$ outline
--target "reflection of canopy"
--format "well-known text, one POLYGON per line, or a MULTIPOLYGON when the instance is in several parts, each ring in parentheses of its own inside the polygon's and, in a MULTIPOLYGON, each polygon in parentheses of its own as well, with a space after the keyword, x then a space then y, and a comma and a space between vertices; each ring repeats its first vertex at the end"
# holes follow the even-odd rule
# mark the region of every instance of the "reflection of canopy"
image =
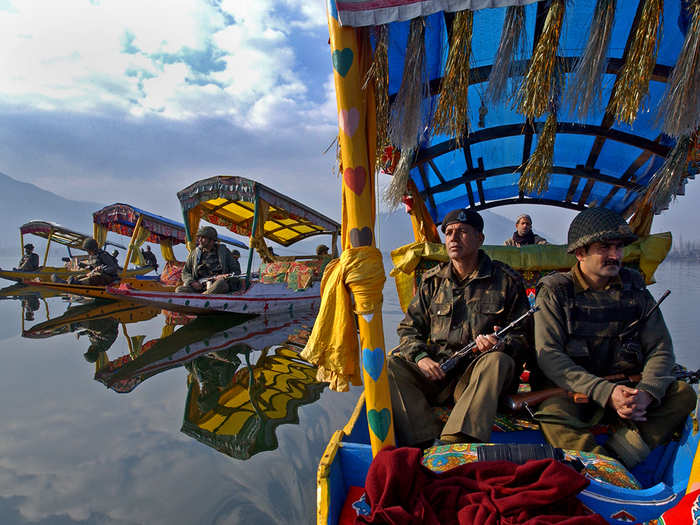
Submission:
POLYGON ((182 432, 219 451, 238 459, 247 459, 259 452, 266 450, 274 450, 278 445, 275 431, 278 426, 285 423, 298 423, 297 407, 317 401, 326 384, 315 381, 316 368, 299 358, 297 352, 285 347, 277 347, 273 355, 262 355, 255 365, 238 371, 231 384, 220 394, 217 407, 201 414, 197 401, 200 392, 197 381, 190 383, 185 411, 182 432))
MULTIPOLYGON (((406 154, 409 148, 410 175, 436 224, 452 209, 468 205, 477 210, 507 204, 545 204, 574 209, 597 205, 610 208, 629 216, 635 212, 651 183, 657 191, 669 182, 652 203, 651 211, 663 210, 670 196, 680 192, 688 174, 687 169, 695 140, 696 163, 700 148, 695 126, 700 122, 696 47, 694 61, 674 69, 684 42, 697 46, 700 11, 697 2, 616 2, 602 2, 615 14, 608 48, 591 39, 593 49, 603 48, 601 78, 575 71, 587 43, 589 25, 601 30, 601 19, 592 19, 595 2, 541 1, 518 7, 528 1, 500 0, 496 2, 405 0, 374 2, 363 0, 331 0, 331 23, 347 26, 371 26, 365 34, 371 35, 374 54, 372 67, 387 79, 387 90, 377 90, 377 108, 386 100, 388 118, 378 114, 376 129, 406 154), (519 10, 526 39, 523 52, 505 57, 499 45, 503 34, 513 36, 503 23, 519 10), (680 131, 670 110, 657 113, 664 99, 672 104, 674 93, 687 93, 688 105, 677 109, 691 128, 680 131), (540 162, 544 191, 519 187, 528 159, 540 162), (418 115, 417 134, 401 145, 391 130, 393 123, 412 124, 407 115, 418 115), (602 102, 584 112, 565 90, 593 93, 598 85, 602 102), (511 57, 513 66, 503 77, 506 86, 500 99, 493 97, 495 69, 511 57), (465 67, 447 68, 453 47, 465 67), (403 62, 415 64, 421 57, 426 70, 406 70, 403 62), (638 43, 649 33, 653 37, 648 54, 638 43), (547 77, 547 71, 555 71, 539 89, 532 89, 535 81, 547 77), (423 85, 427 98, 416 108, 410 93, 421 99, 423 85), (512 6, 507 9, 467 10, 481 4, 491 7, 512 6), (450 121, 443 116, 457 115, 456 126, 437 126, 450 121), (462 94, 467 94, 463 117, 459 116, 462 94), (658 56, 652 56, 658 26, 658 56), (640 79, 648 62, 649 79, 640 79), (662 12, 655 12, 653 6, 663 4, 662 12), (379 49, 388 54, 383 63, 379 49), (438 11, 449 4, 451 12, 438 11), (672 163, 662 170, 665 161, 672 163)), ((364 66, 348 47, 332 52, 337 73, 346 78, 346 67, 364 66)), ((342 110, 341 131, 350 121, 350 108, 342 110)))
MULTIPOLYGON (((159 244, 168 243, 175 245, 186 242, 185 229, 183 224, 126 204, 116 203, 101 209, 93 213, 93 220, 96 225, 100 225, 111 231, 131 238, 137 223, 141 217, 141 226, 147 230, 150 234, 144 241, 159 244)), ((220 237, 219 241, 242 248, 247 249, 248 245, 229 237, 220 237)))
MULTIPOLYGON (((28 234, 32 234, 59 244, 64 245, 72 249, 78 249, 82 250, 82 244, 84 240, 91 237, 86 234, 80 233, 64 227, 58 224, 46 221, 31 221, 20 226, 20 233, 23 235, 28 234)), ((121 244, 109 243, 114 246, 125 249, 121 244)))
POLYGON ((251 236, 254 226, 253 221, 256 210, 263 221, 263 236, 284 246, 288 246, 300 240, 314 235, 335 233, 340 230, 340 225, 331 219, 294 200, 283 195, 257 182, 240 177, 219 176, 199 181, 178 192, 178 195, 188 229, 188 240, 191 241, 197 230, 200 218, 212 223, 223 226, 240 235, 251 236))
POLYGON ((161 310, 148 307, 134 307, 133 303, 96 299, 88 303, 69 307, 63 315, 35 325, 23 332, 22 336, 28 338, 45 338, 83 327, 86 322, 104 318, 113 318, 116 322, 125 323, 133 323, 148 320, 159 314, 161 310))
POLYGON ((166 370, 182 366, 196 358, 209 353, 228 349, 240 344, 257 349, 284 342, 290 335, 312 324, 317 311, 311 311, 300 316, 292 317, 288 315, 270 316, 260 316, 250 319, 243 319, 233 316, 201 316, 177 330, 171 335, 158 340, 147 348, 143 353, 134 359, 129 354, 115 359, 96 373, 95 379, 103 383, 116 392, 128 393, 146 379, 166 370))

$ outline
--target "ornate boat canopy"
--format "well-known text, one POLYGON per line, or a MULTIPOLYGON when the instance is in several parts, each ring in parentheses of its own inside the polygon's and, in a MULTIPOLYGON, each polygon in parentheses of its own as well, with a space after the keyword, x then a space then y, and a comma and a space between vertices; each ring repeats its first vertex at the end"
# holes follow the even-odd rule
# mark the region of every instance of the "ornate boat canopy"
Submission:
MULTIPOLYGON (((105 228, 110 231, 129 237, 133 236, 135 226, 141 217, 141 227, 148 231, 149 235, 144 241, 159 244, 169 243, 175 245, 187 242, 184 224, 171 220, 124 203, 115 203, 93 213, 94 224, 105 228)), ((247 249, 247 245, 235 239, 219 235, 219 241, 242 248, 247 249)))
MULTIPOLYGON (((384 169, 395 174, 387 200, 395 206, 407 192, 405 165, 435 222, 440 223, 447 212, 461 206, 483 209, 506 204, 545 204, 575 209, 591 206, 606 206, 628 217, 638 211, 637 222, 650 225, 652 215, 666 208, 672 198, 683 193, 683 184, 698 171, 700 111, 700 1, 622 0, 555 0, 532 2, 517 0, 330 0, 329 15, 344 26, 364 27, 371 43, 367 76, 374 88, 377 110, 377 160, 384 169)), ((333 50, 333 66, 341 77, 362 60, 350 48, 333 50)), ((341 131, 353 128, 352 107, 339 114, 341 131)))
POLYGON ((284 246, 288 246, 300 240, 315 235, 337 233, 340 229, 340 224, 291 198, 285 196, 258 182, 246 178, 230 176, 218 176, 199 181, 178 192, 178 196, 189 231, 187 236, 193 236, 196 232, 200 218, 217 225, 221 225, 240 235, 251 236, 254 228, 254 217, 258 209, 263 236, 284 246))
MULTIPOLYGON (((49 239, 53 242, 66 246, 72 249, 77 249, 82 250, 82 244, 84 240, 90 238, 90 236, 64 227, 58 224, 47 221, 38 221, 34 220, 26 223, 19 227, 21 235, 32 234, 45 239, 49 239)), ((125 249, 121 244, 109 243, 114 246, 125 249)))

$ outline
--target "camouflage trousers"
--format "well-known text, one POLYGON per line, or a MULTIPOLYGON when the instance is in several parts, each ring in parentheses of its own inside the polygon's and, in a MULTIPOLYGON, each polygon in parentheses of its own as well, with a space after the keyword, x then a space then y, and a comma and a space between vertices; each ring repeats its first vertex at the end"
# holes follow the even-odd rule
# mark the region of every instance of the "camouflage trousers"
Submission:
POLYGON ((677 381, 669 386, 666 394, 659 404, 652 403, 647 412, 647 422, 634 422, 620 419, 613 410, 592 404, 575 404, 568 398, 561 397, 549 398, 541 404, 536 415, 547 441, 555 447, 577 450, 618 457, 629 469, 644 460, 653 448, 667 442, 678 427, 695 407, 697 397, 693 388, 685 382, 677 381), (613 432, 605 447, 597 443, 591 428, 601 422, 612 425, 613 432))
POLYGON ((435 439, 442 435, 452 435, 460 433, 485 442, 489 440, 501 393, 512 383, 515 371, 515 361, 503 352, 490 352, 481 356, 461 374, 449 375, 443 380, 433 381, 425 377, 417 365, 397 355, 390 356, 387 363, 394 421, 398 444, 405 446, 419 445, 435 439), (451 401, 455 403, 447 422, 444 426, 433 410, 435 406, 445 405, 451 401))
POLYGON ((72 276, 66 281, 71 284, 90 285, 109 285, 118 279, 116 275, 100 272, 96 272, 89 275, 85 274, 72 276))
POLYGON ((239 290, 241 287, 239 278, 234 277, 229 278, 220 278, 210 283, 206 290, 196 290, 189 285, 185 286, 185 285, 178 286, 175 290, 176 293, 192 293, 215 294, 223 294, 239 290))

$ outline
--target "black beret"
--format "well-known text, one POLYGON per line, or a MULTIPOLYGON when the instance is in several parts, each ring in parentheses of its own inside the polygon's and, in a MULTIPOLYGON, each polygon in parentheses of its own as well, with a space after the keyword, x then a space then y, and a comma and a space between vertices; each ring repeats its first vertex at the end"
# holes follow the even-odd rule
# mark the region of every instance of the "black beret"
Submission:
POLYGON ((468 224, 475 228, 479 233, 483 233, 483 228, 484 224, 483 219, 477 211, 465 208, 460 208, 450 212, 443 218, 441 229, 444 234, 447 226, 454 223, 459 223, 468 224))

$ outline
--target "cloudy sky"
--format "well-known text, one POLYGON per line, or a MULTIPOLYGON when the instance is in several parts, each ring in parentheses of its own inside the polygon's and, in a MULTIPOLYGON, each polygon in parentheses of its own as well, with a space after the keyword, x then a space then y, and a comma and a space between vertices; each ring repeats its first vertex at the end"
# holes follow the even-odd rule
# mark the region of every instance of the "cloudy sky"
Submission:
MULTIPOLYGON (((73 199, 104 202, 125 201, 175 218, 180 215, 175 192, 198 179, 219 174, 240 175, 261 180, 333 217, 339 218, 340 182, 335 173, 335 147, 324 153, 335 139, 337 122, 323 0, 174 0, 150 2, 131 0, 0 0, 0 172, 73 199)), ((669 216, 655 220, 655 229, 672 228, 671 220, 693 214, 693 198, 684 197, 669 216)), ((571 213, 538 207, 539 222, 555 226, 567 223, 571 213)), ((508 206, 495 211, 512 218, 523 210, 508 206)), ((689 193, 699 195, 698 184, 690 184, 689 193)))
POLYGON ((335 136, 336 118, 323 0, 174 0, 155 2, 128 0, 0 0, 0 135, 0 171, 65 196, 85 200, 126 201, 173 216, 180 215, 175 192, 198 178, 221 174, 242 175, 257 178, 301 199, 301 188, 314 188, 303 200, 337 217, 340 185, 334 175, 335 151, 323 154, 335 136))

